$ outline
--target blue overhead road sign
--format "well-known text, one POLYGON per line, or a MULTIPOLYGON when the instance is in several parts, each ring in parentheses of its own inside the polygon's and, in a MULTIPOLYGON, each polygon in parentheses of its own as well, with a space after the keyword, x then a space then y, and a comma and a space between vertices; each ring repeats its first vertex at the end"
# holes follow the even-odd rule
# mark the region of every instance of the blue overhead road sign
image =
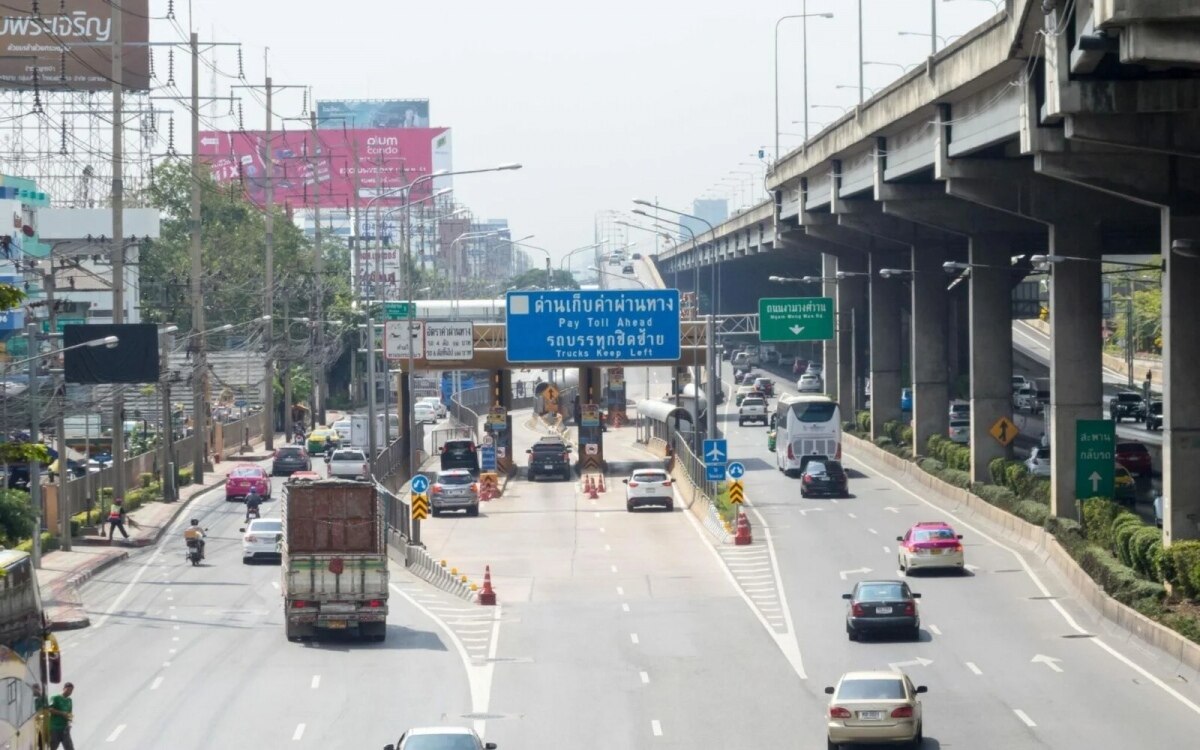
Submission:
POLYGON ((543 291, 514 291, 507 294, 506 324, 507 328, 507 361, 514 363, 567 362, 622 362, 678 360, 681 354, 680 317, 680 298, 678 290, 640 290, 543 291))
POLYGON ((739 479, 745 475, 745 466, 740 462, 729 462, 727 469, 730 477, 734 479, 739 479))
POLYGON ((727 440, 723 439, 706 439, 703 444, 703 450, 705 463, 710 465, 715 464, 720 464, 723 466, 726 462, 728 453, 727 444, 727 440))
POLYGON ((411 488, 413 493, 419 494, 423 494, 429 489, 429 481, 428 477, 422 474, 417 474, 411 478, 411 488))

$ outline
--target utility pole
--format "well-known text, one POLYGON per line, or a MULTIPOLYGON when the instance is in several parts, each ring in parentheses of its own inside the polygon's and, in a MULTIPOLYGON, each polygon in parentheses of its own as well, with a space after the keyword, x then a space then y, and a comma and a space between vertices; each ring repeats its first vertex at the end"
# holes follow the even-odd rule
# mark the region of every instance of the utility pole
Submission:
POLYGON ((292 394, 291 371, 290 342, 290 297, 284 296, 284 313, 283 317, 284 325, 283 347, 279 359, 280 373, 283 389, 284 411, 284 441, 286 442, 292 436, 292 394))
MULTIPOLYGON (((324 358, 324 342, 323 299, 325 291, 324 266, 320 213, 319 172, 316 164, 310 161, 310 172, 312 176, 314 195, 314 273, 316 281, 316 294, 314 295, 315 315, 316 364, 313 370, 313 416, 315 424, 325 424, 326 419, 327 381, 324 358)), ((320 142, 318 135, 315 108, 309 115, 315 150, 320 142)))
POLYGON ((176 500, 175 488, 176 482, 175 459, 173 455, 173 447, 174 435, 171 404, 171 384, 170 357, 172 337, 170 333, 163 333, 160 337, 160 361, 161 373, 160 380, 162 411, 160 438, 162 449, 162 479, 161 484, 164 502, 171 502, 176 500))
MULTIPOLYGON (((266 177, 265 194, 265 291, 264 316, 273 316, 274 276, 273 239, 274 181, 272 144, 272 79, 268 75, 265 80, 266 125, 264 143, 264 169, 266 177)), ((273 354, 273 317, 268 317, 265 321, 264 405, 263 426, 263 433, 266 450, 273 451, 274 435, 274 403, 273 380, 274 371, 273 354)))
MULTIPOLYGON (((359 156, 359 144, 356 136, 353 142, 354 167, 353 186, 353 226, 354 248, 352 258, 352 263, 354 274, 354 288, 352 292, 352 298, 362 302, 363 280, 370 276, 364 276, 362 260, 361 205, 361 168, 359 156)), ((358 379, 356 375, 357 351, 351 358, 351 385, 355 390, 352 403, 356 400, 358 379)), ((373 331, 369 329, 370 335, 368 350, 373 344, 373 331)), ((374 384, 372 380, 371 389, 374 384)))
MULTIPOLYGON (((38 366, 37 349, 37 325, 29 322, 26 328, 28 351, 30 355, 28 363, 28 387, 31 428, 31 441, 35 444, 40 442, 40 427, 41 421, 37 375, 38 366)), ((41 568, 41 537, 42 515, 41 481, 40 472, 40 460, 34 459, 29 461, 28 470, 30 499, 34 515, 31 554, 32 563, 35 568, 41 568)), ((65 466, 66 456, 60 453, 60 472, 65 466)))
MULTIPOLYGON (((55 379, 55 392, 61 394, 55 418, 56 450, 58 454, 58 472, 56 478, 59 545, 62 550, 71 551, 70 507, 67 496, 67 477, 69 473, 65 429, 66 388, 65 375, 58 375, 55 379)), ((61 347, 61 333, 58 328, 55 288, 56 282, 53 253, 51 253, 49 261, 49 273, 45 275, 43 284, 46 298, 52 346, 56 353, 61 347)))
POLYGON ((190 289, 192 297, 192 328, 196 343, 193 358, 192 394, 193 398, 193 482, 202 485, 208 462, 207 444, 208 440, 207 365, 206 360, 205 313, 203 303, 202 278, 201 209, 201 188, 199 146, 199 57, 197 33, 191 33, 190 40, 192 85, 191 90, 191 134, 192 138, 190 228, 190 289))
MULTIPOLYGON (((124 205, 123 186, 123 19, 124 5, 117 3, 111 3, 112 155, 112 185, 111 190, 113 250, 111 254, 112 272, 112 322, 118 325, 124 323, 124 287, 125 283, 124 260, 125 254, 123 216, 124 205)), ((113 389, 112 457, 114 469, 113 499, 123 498, 127 487, 124 460, 124 394, 120 385, 113 389)), ((40 535, 35 535, 34 549, 38 550, 40 535)), ((35 566, 39 556, 35 553, 35 566)), ((35 503, 39 513, 41 508, 35 503)))

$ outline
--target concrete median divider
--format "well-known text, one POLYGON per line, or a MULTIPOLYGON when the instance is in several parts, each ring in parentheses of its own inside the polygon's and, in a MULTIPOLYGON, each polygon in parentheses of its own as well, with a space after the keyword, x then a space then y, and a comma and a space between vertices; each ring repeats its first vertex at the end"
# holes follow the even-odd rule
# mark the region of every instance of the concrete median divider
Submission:
POLYGON ((466 576, 462 575, 442 561, 434 560, 424 548, 404 544, 404 561, 407 569, 436 587, 462 599, 474 602, 475 592, 470 583, 463 580, 466 576))
POLYGON ((1080 566, 1048 531, 986 502, 969 491, 947 483, 927 473, 914 463, 892 454, 862 439, 843 434, 843 441, 849 453, 884 464, 937 494, 930 501, 958 514, 968 513, 984 519, 1001 529, 1007 540, 1017 544, 1056 570, 1079 598, 1089 603, 1105 618, 1132 636, 1178 660, 1181 665, 1200 675, 1200 644, 1191 641, 1179 633, 1145 616, 1108 595, 1080 566), (938 501, 943 498, 951 502, 949 507, 938 501))

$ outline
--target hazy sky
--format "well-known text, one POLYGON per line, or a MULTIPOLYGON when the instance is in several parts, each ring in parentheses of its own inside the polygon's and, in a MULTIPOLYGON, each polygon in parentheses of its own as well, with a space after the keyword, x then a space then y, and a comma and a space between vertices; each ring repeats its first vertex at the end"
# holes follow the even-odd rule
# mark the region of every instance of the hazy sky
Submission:
MULTIPOLYGON (((262 81, 264 47, 269 47, 270 71, 276 84, 311 84, 315 98, 429 98, 433 125, 453 127, 454 167, 464 169, 517 161, 524 170, 456 178, 456 196, 480 218, 508 218, 516 235, 536 234, 533 242, 559 254, 592 242, 595 212, 608 209, 628 210, 633 197, 657 198, 662 204, 687 209, 693 200, 714 188, 733 171, 755 172, 760 197, 762 168, 753 164, 759 147, 773 148, 773 33, 778 17, 803 12, 804 0, 608 0, 602 4, 540 0, 337 0, 194 0, 194 24, 202 40, 241 41, 248 80, 262 81)), ((865 59, 904 64, 921 63, 931 50, 928 36, 899 36, 898 31, 930 32, 930 4, 936 3, 940 36, 959 35, 995 14, 992 0, 863 0, 865 59)), ((834 19, 809 19, 809 105, 854 105, 858 92, 836 86, 857 86, 857 0, 807 0, 807 13, 834 12, 834 19)), ((802 93, 801 21, 784 21, 780 36, 780 131, 801 133, 802 93)), ((866 86, 881 87, 900 74, 899 67, 867 66, 866 86)), ((275 108, 284 117, 301 114, 300 90, 278 94, 275 108)), ((811 132, 841 114, 834 107, 811 106, 811 132)), ((211 53, 222 70, 236 72, 236 52, 225 48, 211 53)), ((244 104, 246 128, 260 128, 263 118, 256 101, 244 104)), ((748 198, 748 183, 721 186, 734 206, 748 198)), ((164 21, 152 25, 155 40, 176 39, 181 32, 164 21)), ((188 0, 175 0, 178 24, 188 29, 188 0)), ((152 15, 165 15, 167 0, 151 0, 152 15)), ((799 146, 799 136, 783 135, 783 151, 799 146)), ((220 79, 217 93, 227 94, 231 80, 220 79)), ((202 72, 204 94, 209 94, 209 73, 202 72)), ((227 118, 213 125, 237 127, 227 118)), ((186 81, 186 65, 175 72, 186 81)))

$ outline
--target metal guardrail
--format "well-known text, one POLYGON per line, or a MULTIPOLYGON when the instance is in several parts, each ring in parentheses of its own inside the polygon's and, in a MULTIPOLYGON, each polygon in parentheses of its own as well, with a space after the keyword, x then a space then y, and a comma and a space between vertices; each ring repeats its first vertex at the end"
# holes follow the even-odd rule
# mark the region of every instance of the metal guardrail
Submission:
POLYGON ((714 500, 718 493, 717 483, 707 480, 703 461, 692 452, 685 436, 676 433, 672 446, 676 461, 676 466, 680 468, 695 489, 696 495, 691 502, 702 502, 701 520, 704 527, 718 543, 729 543, 730 536, 717 510, 714 500))

